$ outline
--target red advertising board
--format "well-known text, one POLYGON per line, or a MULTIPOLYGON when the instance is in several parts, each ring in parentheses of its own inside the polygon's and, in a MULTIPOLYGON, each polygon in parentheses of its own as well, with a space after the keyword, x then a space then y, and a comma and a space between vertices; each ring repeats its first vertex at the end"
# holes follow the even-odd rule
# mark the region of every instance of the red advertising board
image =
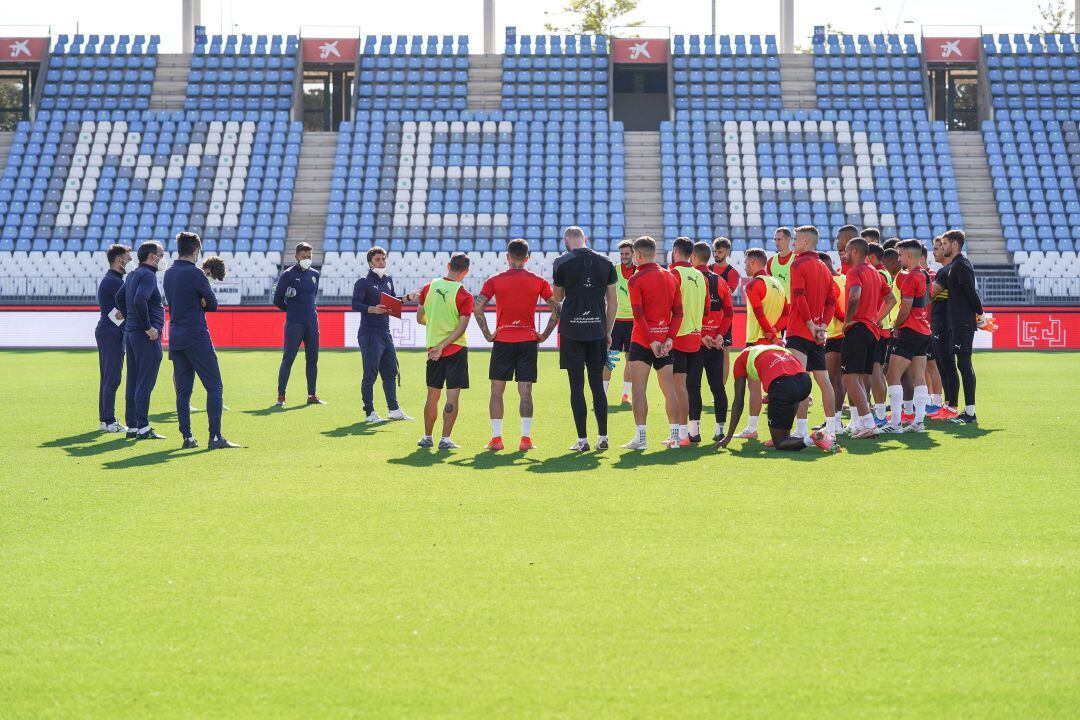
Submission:
POLYGON ((302 38, 302 46, 303 64, 308 65, 316 65, 320 64, 331 65, 355 65, 358 49, 358 38, 302 38))
POLYGON ((612 40, 611 52, 612 62, 622 64, 632 63, 636 64, 657 63, 667 63, 669 55, 669 41, 665 39, 636 39, 627 38, 612 40))
POLYGON ((46 37, 0 37, 0 63, 40 63, 45 57, 50 39, 46 37))
POLYGON ((923 37, 923 53, 927 63, 974 63, 978 61, 981 47, 979 38, 969 37, 957 38, 923 37))
MULTIPOLYGON (((1080 350, 1080 307, 993 307, 986 310, 997 319, 998 329, 995 333, 980 331, 975 336, 975 349, 1034 350, 1080 350)), ((95 307, 79 306, 1 306, 0 311, 0 348, 94 347, 94 328, 100 315, 95 307)), ((220 348, 277 348, 282 346, 284 314, 275 308, 252 306, 223 307, 206 317, 216 346, 220 348)), ((327 348, 353 347, 361 316, 346 306, 325 306, 319 308, 321 346, 327 348)), ((422 327, 416 326, 411 314, 416 308, 405 308, 404 318, 395 341, 400 347, 420 347, 423 343, 422 327)), ((736 309, 733 325, 734 346, 739 347, 744 343, 745 311, 742 307, 736 309)), ((474 324, 470 324, 468 338, 469 346, 488 347, 474 324)), ((544 347, 554 347, 554 336, 544 347)))

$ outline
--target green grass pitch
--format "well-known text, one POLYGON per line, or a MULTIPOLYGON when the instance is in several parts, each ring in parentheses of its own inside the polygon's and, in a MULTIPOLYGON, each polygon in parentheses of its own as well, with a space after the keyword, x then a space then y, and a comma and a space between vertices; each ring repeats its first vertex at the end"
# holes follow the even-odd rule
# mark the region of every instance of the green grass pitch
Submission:
MULTIPOLYGON (((1075 717, 1080 703, 1080 449, 1080 357, 1074 354, 979 353, 979 428, 935 425, 927 436, 844 442, 845 453, 778 455, 753 442, 733 441, 732 451, 661 449, 666 424, 654 383, 649 452, 575 455, 565 379, 552 353, 541 358, 532 454, 482 452, 487 436, 487 354, 475 352, 453 453, 419 451, 420 421, 370 427, 360 424, 358 352, 324 352, 319 390, 328 406, 273 409, 278 352, 221 352, 226 393, 225 435, 250 447, 233 452, 180 451, 167 359, 153 401, 154 423, 168 441, 138 444, 96 432, 96 358, 92 352, 7 352, 1 353, 0 480, 0 716, 7 718, 337 717, 1006 718, 1075 717)), ((403 354, 402 406, 419 419, 424 392, 421 354, 403 354)), ((631 436, 630 409, 617 408, 612 415, 611 441, 619 445, 631 436)), ((516 448, 516 392, 509 390, 504 436, 516 448)), ((303 400, 302 357, 294 368, 290 400, 303 400)), ((201 443, 206 443, 205 415, 192 418, 201 443)))

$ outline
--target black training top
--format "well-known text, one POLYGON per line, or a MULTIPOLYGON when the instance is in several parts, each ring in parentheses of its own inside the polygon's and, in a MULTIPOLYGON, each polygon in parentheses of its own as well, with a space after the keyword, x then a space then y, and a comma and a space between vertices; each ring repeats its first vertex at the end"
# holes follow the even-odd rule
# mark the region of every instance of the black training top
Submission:
POLYGON ((616 268, 610 259, 588 248, 579 248, 563 254, 553 262, 553 285, 562 288, 565 294, 559 328, 560 336, 569 339, 583 341, 600 340, 606 338, 606 288, 617 283, 616 268))
POLYGON ((967 257, 959 254, 948 266, 947 288, 948 292, 947 309, 948 321, 950 329, 974 329, 976 325, 976 315, 981 315, 983 311, 982 303, 976 288, 974 269, 967 257))

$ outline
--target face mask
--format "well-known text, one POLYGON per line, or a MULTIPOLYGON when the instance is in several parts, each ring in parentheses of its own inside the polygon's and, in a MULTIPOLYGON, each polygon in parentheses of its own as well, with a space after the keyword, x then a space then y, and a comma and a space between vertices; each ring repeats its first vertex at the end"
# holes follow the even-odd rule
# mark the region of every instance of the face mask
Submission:
POLYGON ((311 268, 312 261, 309 257, 298 261, 298 265, 304 270, 311 268))
POLYGON ((166 256, 161 256, 158 260, 157 267, 158 271, 162 272, 169 267, 169 263, 165 257, 166 256))
POLYGON ((124 269, 125 274, 132 272, 138 267, 138 263, 135 259, 131 259, 125 264, 124 269))
POLYGON ((371 271, 381 278, 385 276, 386 270, 385 268, 379 268, 371 267, 371 271))

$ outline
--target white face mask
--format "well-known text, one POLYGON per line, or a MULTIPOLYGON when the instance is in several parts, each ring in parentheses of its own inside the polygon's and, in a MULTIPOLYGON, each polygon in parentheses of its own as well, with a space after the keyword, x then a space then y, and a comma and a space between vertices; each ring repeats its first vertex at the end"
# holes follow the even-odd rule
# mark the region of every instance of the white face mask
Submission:
POLYGON ((298 265, 304 270, 311 268, 312 261, 309 257, 298 261, 298 265))
POLYGON ((162 272, 168 268, 170 264, 168 260, 165 256, 160 257, 158 262, 157 269, 160 272, 162 272))
POLYGON ((381 278, 385 276, 386 270, 385 268, 381 268, 371 267, 371 271, 381 278))
POLYGON ((138 262, 134 259, 131 259, 125 264, 124 269, 125 274, 133 272, 138 266, 138 262))

